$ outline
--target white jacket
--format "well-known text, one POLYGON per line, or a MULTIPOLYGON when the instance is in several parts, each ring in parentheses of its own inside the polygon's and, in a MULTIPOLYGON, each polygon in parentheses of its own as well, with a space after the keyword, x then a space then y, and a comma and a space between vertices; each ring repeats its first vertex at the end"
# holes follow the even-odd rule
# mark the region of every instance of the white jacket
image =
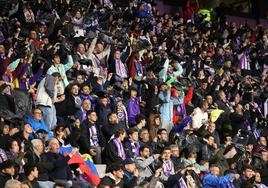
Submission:
POLYGON ((47 75, 46 77, 42 79, 38 86, 37 91, 37 96, 36 105, 40 105, 47 106, 51 107, 53 104, 53 100, 57 99, 56 98, 56 93, 57 95, 56 88, 57 90, 56 86, 55 77, 51 76, 52 75, 47 75))

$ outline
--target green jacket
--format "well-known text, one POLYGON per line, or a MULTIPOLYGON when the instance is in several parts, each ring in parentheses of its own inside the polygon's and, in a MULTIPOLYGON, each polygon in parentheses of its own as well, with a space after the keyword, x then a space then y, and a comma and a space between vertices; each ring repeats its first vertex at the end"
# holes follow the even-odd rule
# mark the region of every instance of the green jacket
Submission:
POLYGON ((67 63, 65 65, 61 64, 57 67, 56 67, 53 65, 48 69, 47 74, 51 74, 50 75, 56 72, 59 72, 61 74, 63 81, 64 88, 65 86, 66 88, 69 84, 66 74, 66 72, 72 68, 73 64, 73 59, 71 55, 68 55, 67 58, 67 63))

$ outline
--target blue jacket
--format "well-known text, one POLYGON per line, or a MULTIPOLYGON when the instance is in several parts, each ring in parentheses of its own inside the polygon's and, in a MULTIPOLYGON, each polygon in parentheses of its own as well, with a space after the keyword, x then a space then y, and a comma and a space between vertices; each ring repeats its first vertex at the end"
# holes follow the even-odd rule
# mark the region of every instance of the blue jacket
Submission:
POLYGON ((170 91, 164 92, 161 91, 159 94, 160 104, 160 116, 162 121, 172 121, 173 117, 173 106, 176 105, 181 104, 181 99, 173 98, 171 98, 171 93, 170 91))
POLYGON ((187 116, 187 118, 186 116, 180 124, 176 124, 174 127, 176 133, 181 133, 183 130, 188 124, 191 120, 193 118, 191 116, 187 116))
POLYGON ((39 121, 35 120, 32 116, 26 116, 26 120, 31 126, 35 132, 36 132, 40 130, 45 130, 48 134, 48 138, 54 137, 53 136, 53 134, 48 128, 45 124, 43 120, 39 121))
POLYGON ((230 186, 232 179, 235 177, 231 174, 228 174, 224 176, 219 177, 215 176, 210 173, 209 173, 204 176, 202 181, 203 185, 204 188, 227 188, 229 184, 230 186))

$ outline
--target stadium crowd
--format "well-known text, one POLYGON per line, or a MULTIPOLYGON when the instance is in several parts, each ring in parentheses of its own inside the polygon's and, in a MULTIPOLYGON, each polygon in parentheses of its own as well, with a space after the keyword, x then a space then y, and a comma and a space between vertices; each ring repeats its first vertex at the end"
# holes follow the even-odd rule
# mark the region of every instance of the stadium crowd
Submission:
POLYGON ((0 165, 0 188, 68 188, 72 187, 127 188, 200 188, 231 188, 235 187, 250 188, 264 188, 268 186, 268 131, 267 127, 268 99, 268 29, 259 25, 252 29, 246 24, 238 25, 234 22, 228 23, 219 9, 214 16, 206 11, 201 11, 197 1, 185 0, 184 13, 171 15, 159 13, 153 0, 16 0, 4 1, 0 0, 0 7, 0 165), (84 175, 85 171, 73 161, 78 156, 87 157, 96 164, 106 164, 106 174, 98 180, 87 179, 84 175), (66 154, 61 150, 67 146, 73 148, 66 154))

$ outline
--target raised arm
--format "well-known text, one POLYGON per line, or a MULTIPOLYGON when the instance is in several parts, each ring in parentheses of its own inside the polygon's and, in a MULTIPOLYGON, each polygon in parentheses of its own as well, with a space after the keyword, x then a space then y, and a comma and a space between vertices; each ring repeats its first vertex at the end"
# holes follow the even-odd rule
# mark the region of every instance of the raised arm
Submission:
POLYGON ((72 56, 70 55, 71 54, 67 55, 67 64, 64 65, 64 68, 65 72, 71 69, 74 63, 73 60, 72 56))

